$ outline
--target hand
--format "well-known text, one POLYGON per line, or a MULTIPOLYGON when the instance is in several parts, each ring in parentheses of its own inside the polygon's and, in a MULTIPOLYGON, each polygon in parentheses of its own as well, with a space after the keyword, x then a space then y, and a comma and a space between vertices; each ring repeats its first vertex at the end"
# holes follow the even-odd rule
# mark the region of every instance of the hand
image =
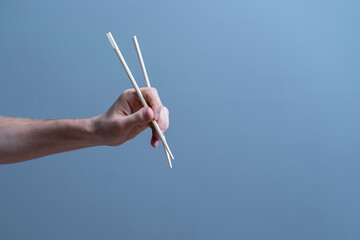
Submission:
MULTIPOLYGON (((104 145, 117 146, 133 138, 149 126, 152 127, 151 121, 156 120, 161 130, 165 133, 169 126, 169 112, 167 108, 163 106, 155 88, 142 88, 141 91, 145 99, 150 107, 143 108, 135 90, 127 90, 123 92, 117 100, 106 113, 95 117, 83 119, 60 119, 40 120, 16 118, 4 117, 0 117, 0 164, 19 162, 52 154, 74 150, 99 145, 104 145)), ((159 136, 153 128, 153 135, 151 141, 152 146, 157 147, 159 143, 159 136)))
POLYGON ((152 120, 156 120, 164 135, 169 126, 169 112, 167 108, 163 106, 156 89, 154 88, 140 88, 141 91, 149 107, 143 107, 134 89, 125 90, 107 112, 94 118, 94 130, 102 145, 116 146, 122 144, 136 136, 148 127, 152 127, 152 135, 151 144, 153 147, 157 147, 161 138, 154 129, 151 123, 152 120))

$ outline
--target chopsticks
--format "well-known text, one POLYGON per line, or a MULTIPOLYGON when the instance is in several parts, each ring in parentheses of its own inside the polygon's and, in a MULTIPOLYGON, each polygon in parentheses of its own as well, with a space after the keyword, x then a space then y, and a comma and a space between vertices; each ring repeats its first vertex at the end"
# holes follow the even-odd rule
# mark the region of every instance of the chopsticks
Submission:
MULTIPOLYGON (((133 36, 132 39, 136 53, 137 53, 138 58, 141 68, 145 82, 147 87, 151 87, 147 73, 143 59, 141 51, 138 43, 137 38, 136 36, 133 36)), ((170 156, 164 144, 163 142, 163 145, 164 149, 169 165, 171 169, 172 167, 170 156)), ((164 138, 166 141, 165 135, 164 138)))
MULTIPOLYGON (((114 50, 117 55, 127 74, 139 98, 144 107, 148 107, 148 106, 136 82, 128 66, 119 49, 111 33, 112 32, 110 32, 106 34, 114 50)), ((154 128, 160 137, 161 140, 166 151, 173 160, 174 158, 168 145, 165 138, 160 129, 156 121, 152 119, 152 123, 154 127, 154 128)), ((145 77, 146 71, 145 67, 144 65, 145 72, 144 74, 144 69, 143 71, 144 77, 146 82, 147 77, 145 77)), ((169 158, 168 161, 170 168, 172 168, 172 164, 169 158)), ((147 81, 146 83, 150 85, 151 84, 147 81)), ((140 64, 144 64, 142 63, 140 62, 140 64)))

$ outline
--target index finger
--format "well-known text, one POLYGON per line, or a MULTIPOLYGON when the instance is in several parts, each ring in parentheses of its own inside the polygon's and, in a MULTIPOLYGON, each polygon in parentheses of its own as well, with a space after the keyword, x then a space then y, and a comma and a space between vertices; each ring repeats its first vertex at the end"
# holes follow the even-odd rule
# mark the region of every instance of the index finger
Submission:
POLYGON ((155 115, 155 120, 158 120, 161 110, 163 106, 157 91, 155 88, 151 87, 147 87, 145 88, 140 88, 140 90, 143 96, 146 101, 150 106, 153 110, 155 115))

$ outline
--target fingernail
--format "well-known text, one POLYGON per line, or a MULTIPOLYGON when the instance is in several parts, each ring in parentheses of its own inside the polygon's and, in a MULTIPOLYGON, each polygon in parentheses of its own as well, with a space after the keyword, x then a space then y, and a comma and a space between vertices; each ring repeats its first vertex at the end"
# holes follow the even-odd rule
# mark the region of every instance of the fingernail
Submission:
POLYGON ((164 136, 165 131, 163 130, 161 130, 161 131, 164 136))
POLYGON ((155 116, 155 117, 156 122, 159 118, 160 113, 156 113, 155 116))
POLYGON ((159 140, 157 140, 154 144, 156 148, 157 148, 159 144, 159 140))

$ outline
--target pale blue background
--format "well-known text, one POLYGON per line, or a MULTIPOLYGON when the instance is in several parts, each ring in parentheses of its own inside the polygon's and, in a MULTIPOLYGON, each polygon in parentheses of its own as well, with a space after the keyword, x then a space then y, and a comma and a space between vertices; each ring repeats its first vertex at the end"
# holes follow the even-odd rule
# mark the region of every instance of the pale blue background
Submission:
POLYGON ((108 30, 112 32, 138 82, 144 85, 131 38, 132 34, 138 36, 152 84, 157 87, 164 103, 171 110, 171 127, 167 135, 168 141, 176 157, 172 171, 168 167, 163 150, 150 148, 150 131, 119 147, 99 147, 55 155, 19 164, 0 166, 0 239, 360 239, 360 110, 360 1, 265 1, 6 1, 0 2, 0 115, 34 118, 84 118, 104 112, 123 90, 132 87, 105 35, 108 30))

